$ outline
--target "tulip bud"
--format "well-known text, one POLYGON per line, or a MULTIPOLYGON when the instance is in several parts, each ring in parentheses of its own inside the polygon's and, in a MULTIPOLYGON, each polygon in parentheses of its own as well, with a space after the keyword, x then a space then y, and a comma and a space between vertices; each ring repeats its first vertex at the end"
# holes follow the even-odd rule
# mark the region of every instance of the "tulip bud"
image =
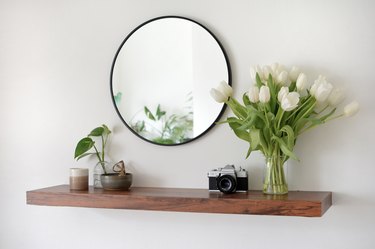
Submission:
POLYGON ((307 77, 304 73, 300 73, 298 77, 296 82, 296 86, 298 91, 302 91, 306 89, 307 87, 308 82, 307 81, 307 77))
POLYGON ((227 101, 228 98, 222 93, 218 90, 214 88, 213 87, 210 91, 210 94, 213 99, 217 102, 219 103, 223 103, 227 101))
POLYGON ((258 65, 254 66, 253 65, 250 69, 250 75, 253 82, 256 83, 256 74, 258 73, 261 80, 263 80, 263 72, 260 66, 258 65))
POLYGON ((291 93, 286 94, 283 98, 281 102, 281 108, 285 111, 291 111, 295 109, 298 105, 300 96, 299 93, 295 92, 291 92, 291 93))
POLYGON ((259 101, 262 103, 267 103, 270 99, 270 91, 268 86, 261 86, 259 93, 259 101))
POLYGON ((327 82, 326 78, 320 75, 318 78, 314 83, 310 89, 310 92, 315 98, 318 102, 325 102, 333 89, 333 85, 331 83, 327 82))
POLYGON ((216 100, 214 101, 220 102, 218 103, 223 103, 227 101, 230 96, 231 98, 233 90, 232 89, 225 81, 222 81, 217 88, 212 88, 210 91, 211 96, 216 100))
POLYGON ((288 85, 289 81, 288 83, 288 73, 285 71, 283 71, 279 73, 277 77, 277 83, 282 85, 284 86, 288 85))
POLYGON ((339 105, 344 99, 345 98, 343 90, 339 88, 334 88, 328 98, 328 103, 331 107, 335 107, 339 105))
POLYGON ((273 71, 275 74, 276 75, 280 74, 282 71, 286 71, 285 68, 285 66, 281 64, 277 63, 273 63, 271 67, 273 71))
POLYGON ((276 62, 271 65, 271 70, 272 68, 273 72, 276 72, 277 71, 279 67, 279 63, 276 62))
POLYGON ((317 88, 315 95, 316 100, 319 102, 325 102, 328 98, 333 88, 333 85, 327 82, 322 84, 317 88))
POLYGON ((256 74, 257 72, 255 67, 253 66, 251 66, 250 69, 250 76, 253 83, 257 82, 256 81, 256 74))
POLYGON ((285 98, 283 97, 289 93, 289 88, 287 87, 281 87, 280 91, 278 93, 278 100, 281 104, 283 98, 285 98))
POLYGON ((352 102, 344 107, 344 116, 347 117, 353 116, 355 114, 359 111, 359 103, 355 101, 352 102))
POLYGON ((248 95, 250 102, 255 103, 257 103, 259 100, 259 89, 258 87, 254 85, 255 86, 251 86, 248 92, 248 95))
POLYGON ((231 97, 233 93, 233 89, 232 88, 226 81, 221 81, 217 89, 221 92, 222 92, 224 96, 231 97))
POLYGON ((297 79, 300 73, 300 69, 297 67, 293 66, 289 73, 289 78, 291 81, 292 82, 296 82, 297 79))
POLYGON ((273 72, 270 66, 264 66, 263 69, 263 76, 264 80, 268 80, 270 73, 273 77, 273 72))

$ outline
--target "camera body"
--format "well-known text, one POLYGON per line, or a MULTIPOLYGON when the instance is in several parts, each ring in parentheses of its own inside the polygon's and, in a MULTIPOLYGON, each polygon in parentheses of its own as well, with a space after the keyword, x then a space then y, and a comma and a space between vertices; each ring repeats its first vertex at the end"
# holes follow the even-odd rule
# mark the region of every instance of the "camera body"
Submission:
POLYGON ((248 191, 248 174, 246 170, 241 168, 238 170, 235 169, 234 165, 227 165, 223 168, 220 168, 212 170, 208 172, 209 184, 209 191, 220 191, 224 193, 244 192, 248 191))

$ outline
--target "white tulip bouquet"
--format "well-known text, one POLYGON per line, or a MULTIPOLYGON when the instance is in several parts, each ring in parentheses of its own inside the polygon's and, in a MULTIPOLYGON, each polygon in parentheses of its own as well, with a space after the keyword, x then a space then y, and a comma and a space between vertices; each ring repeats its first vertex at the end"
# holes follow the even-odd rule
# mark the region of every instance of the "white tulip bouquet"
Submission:
POLYGON ((298 160, 297 156, 293 152, 297 136, 317 126, 340 117, 350 117, 359 110, 359 105, 355 101, 345 106, 342 112, 336 116, 337 107, 344 99, 343 91, 329 83, 325 77, 319 76, 310 87, 306 75, 295 66, 288 72, 284 66, 276 63, 270 66, 259 67, 261 66, 252 67, 250 71, 253 84, 248 91, 243 94, 241 103, 232 96, 234 90, 224 81, 216 88, 211 89, 210 94, 218 103, 226 103, 234 113, 235 117, 228 117, 226 121, 219 123, 228 123, 237 137, 249 143, 249 147, 246 158, 254 151, 258 150, 262 152, 266 159, 266 169, 264 180, 263 192, 271 194, 286 194, 288 190, 284 174, 284 163, 290 158, 298 160))

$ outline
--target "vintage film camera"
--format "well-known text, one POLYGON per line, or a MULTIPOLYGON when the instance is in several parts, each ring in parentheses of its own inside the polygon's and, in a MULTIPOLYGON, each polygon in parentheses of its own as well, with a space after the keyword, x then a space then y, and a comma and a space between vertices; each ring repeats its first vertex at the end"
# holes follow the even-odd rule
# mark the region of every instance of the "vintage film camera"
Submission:
POLYGON ((209 184, 209 191, 220 191, 225 193, 244 192, 248 191, 248 174, 246 170, 241 168, 238 170, 235 169, 234 165, 227 165, 223 168, 220 168, 212 170, 208 172, 209 184))

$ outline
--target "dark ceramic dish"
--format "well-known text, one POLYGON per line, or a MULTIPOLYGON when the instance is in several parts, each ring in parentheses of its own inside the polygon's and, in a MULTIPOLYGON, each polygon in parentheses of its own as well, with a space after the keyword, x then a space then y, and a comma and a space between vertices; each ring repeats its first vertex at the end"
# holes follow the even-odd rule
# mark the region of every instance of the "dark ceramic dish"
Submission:
POLYGON ((127 172, 125 176, 121 176, 117 174, 119 173, 110 173, 108 174, 102 174, 101 177, 101 183, 103 187, 103 189, 108 190, 128 190, 130 187, 132 183, 132 174, 127 172))

